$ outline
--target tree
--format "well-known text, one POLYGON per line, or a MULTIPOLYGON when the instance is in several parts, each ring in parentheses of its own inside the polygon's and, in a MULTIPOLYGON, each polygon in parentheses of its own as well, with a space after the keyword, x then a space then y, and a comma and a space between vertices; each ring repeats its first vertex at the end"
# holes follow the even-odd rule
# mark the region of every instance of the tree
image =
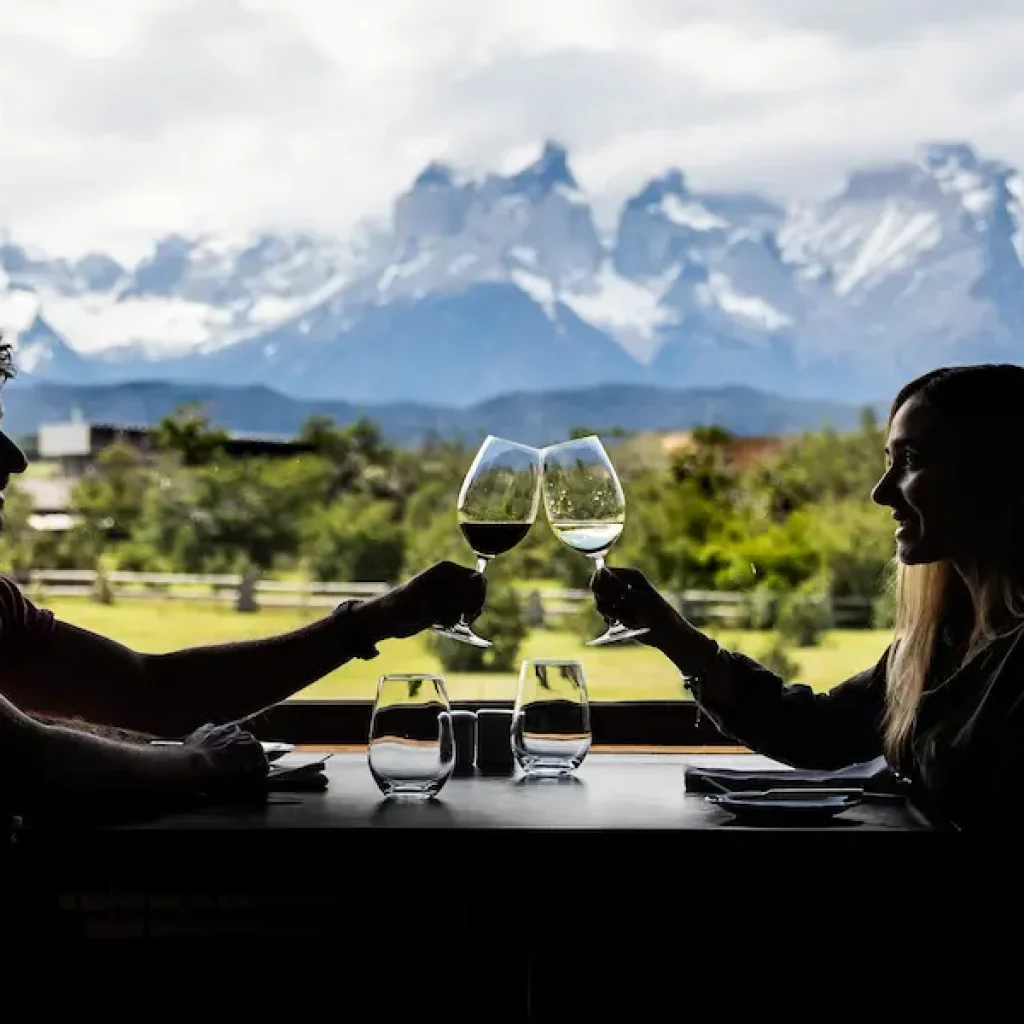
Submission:
POLYGON ((140 522, 146 494, 152 482, 152 472, 142 454, 133 445, 122 441, 111 445, 100 452, 95 465, 74 487, 71 499, 71 512, 82 522, 88 524, 106 539, 126 539, 133 535, 140 522))
POLYGON ((342 428, 330 417, 316 415, 309 418, 300 429, 297 440, 311 445, 317 455, 321 456, 332 468, 329 487, 329 497, 357 490, 364 491, 377 497, 386 498, 401 492, 392 484, 391 471, 395 463, 395 452, 386 442, 378 424, 365 417, 361 417, 348 427, 342 428))
POLYGON ((95 532, 79 522, 67 531, 38 529, 32 525, 33 503, 30 494, 12 481, 5 490, 3 541, 2 549, 5 562, 17 577, 34 568, 84 569, 95 568, 102 545, 95 532))
POLYGON ((33 513, 33 501, 29 493, 19 487, 16 481, 12 480, 5 489, 3 515, 3 554, 6 564, 16 575, 36 567, 35 558, 37 531, 31 526, 30 519, 33 513))
POLYGON ((212 425, 199 403, 189 403, 178 407, 171 415, 162 419, 157 425, 154 432, 154 442, 158 451, 176 455, 186 467, 195 467, 208 465, 223 453, 229 435, 224 429, 212 425))
POLYGON ((323 504, 324 462, 314 457, 285 460, 255 458, 226 461, 190 469, 165 462, 160 469, 158 483, 148 491, 140 536, 152 550, 161 552, 171 567, 182 572, 235 572, 239 566, 250 564, 261 570, 269 570, 280 558, 297 556, 304 518, 323 504))
POLYGON ((404 560, 404 533, 393 504, 363 495, 353 495, 342 498, 309 518, 304 529, 301 551, 315 579, 378 582, 393 582, 399 578, 404 560))

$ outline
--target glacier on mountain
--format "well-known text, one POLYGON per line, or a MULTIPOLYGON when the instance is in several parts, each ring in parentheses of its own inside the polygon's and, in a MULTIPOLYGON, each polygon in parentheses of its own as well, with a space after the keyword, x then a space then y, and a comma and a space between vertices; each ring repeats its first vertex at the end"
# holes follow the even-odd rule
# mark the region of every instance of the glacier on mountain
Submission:
POLYGON ((97 383, 137 378, 273 385, 301 396, 468 404, 504 392, 644 381, 679 387, 745 384, 806 396, 872 401, 891 393, 907 376, 940 363, 1019 358, 1024 310, 1024 184, 1015 169, 960 142, 923 145, 907 158, 853 171, 841 189, 819 202, 786 205, 756 194, 696 191, 677 168, 654 177, 623 204, 612 236, 601 237, 586 190, 574 176, 565 147, 547 141, 536 159, 512 174, 470 174, 441 162, 430 163, 396 199, 390 223, 362 227, 350 240, 299 232, 164 238, 136 266, 125 266, 99 252, 74 260, 51 258, 5 236, 0 247, 0 327, 16 338, 25 378, 97 383))

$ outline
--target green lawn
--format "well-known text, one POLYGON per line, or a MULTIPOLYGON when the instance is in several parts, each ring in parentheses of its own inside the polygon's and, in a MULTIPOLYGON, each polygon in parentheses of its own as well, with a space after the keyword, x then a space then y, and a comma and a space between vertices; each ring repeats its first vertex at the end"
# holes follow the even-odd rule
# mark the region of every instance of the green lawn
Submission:
MULTIPOLYGON (((157 653, 188 646, 266 636, 298 627, 314 617, 300 611, 268 609, 247 616, 221 606, 163 602, 130 602, 109 607, 79 599, 55 599, 43 602, 65 621, 105 634, 140 651, 157 653)), ((583 663, 590 693, 593 700, 650 699, 675 699, 683 696, 678 674, 670 663, 656 651, 641 646, 589 649, 570 633, 541 629, 529 635, 522 657, 567 657, 583 663)), ((386 672, 440 671, 440 666, 420 638, 383 643, 380 657, 372 662, 353 661, 301 693, 302 699, 373 698, 379 674, 386 672)), ((888 641, 888 633, 870 631, 834 631, 820 647, 795 652, 795 657, 801 667, 800 680, 824 690, 877 660, 888 641)), ((450 696, 461 699, 514 699, 516 678, 511 674, 454 674, 447 677, 450 696)), ((722 643, 755 657, 768 645, 768 635, 749 632, 726 631, 715 635, 722 643)))

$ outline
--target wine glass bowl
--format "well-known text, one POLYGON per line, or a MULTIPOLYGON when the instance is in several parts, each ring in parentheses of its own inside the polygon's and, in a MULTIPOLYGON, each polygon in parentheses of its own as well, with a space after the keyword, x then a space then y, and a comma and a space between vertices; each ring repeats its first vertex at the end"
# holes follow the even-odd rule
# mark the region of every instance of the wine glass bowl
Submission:
MULTIPOLYGON (((606 555, 624 530, 626 510, 625 495, 613 465, 598 436, 591 435, 552 445, 542 450, 542 491, 546 515, 555 534, 563 544, 593 560, 597 568, 604 568, 606 555)), ((647 629, 630 629, 618 622, 612 622, 604 634, 588 642, 588 646, 598 646, 630 639, 643 635, 647 629)))
MULTIPOLYGON (((481 445, 464 479, 457 501, 458 522, 464 537, 477 557, 477 571, 484 572, 490 560, 509 551, 525 539, 536 518, 540 502, 541 454, 538 449, 491 435, 481 445)), ((464 618, 452 627, 434 626, 435 633, 478 647, 491 647, 491 643, 475 634, 464 618)))

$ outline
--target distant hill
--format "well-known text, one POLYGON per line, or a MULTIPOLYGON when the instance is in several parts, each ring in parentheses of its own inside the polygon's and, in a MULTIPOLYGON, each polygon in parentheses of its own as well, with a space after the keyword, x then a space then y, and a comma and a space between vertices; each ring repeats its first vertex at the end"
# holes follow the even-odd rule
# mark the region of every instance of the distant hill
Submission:
POLYGON ((639 385, 607 385, 583 390, 508 394, 465 408, 449 408, 408 403, 365 405, 341 401, 295 399, 264 386, 238 387, 148 381, 112 385, 82 386, 16 381, 5 393, 5 430, 16 436, 34 435, 41 423, 66 421, 77 411, 85 420, 123 425, 152 425, 184 403, 201 403, 213 421, 235 432, 292 436, 310 415, 329 415, 344 426, 365 415, 379 423, 387 437, 397 443, 418 443, 431 434, 475 442, 490 433, 540 445, 564 439, 572 429, 583 427, 606 432, 616 427, 632 432, 664 432, 713 423, 741 435, 777 435, 831 425, 840 430, 855 427, 862 412, 857 406, 817 400, 787 398, 745 387, 675 390, 639 385))

